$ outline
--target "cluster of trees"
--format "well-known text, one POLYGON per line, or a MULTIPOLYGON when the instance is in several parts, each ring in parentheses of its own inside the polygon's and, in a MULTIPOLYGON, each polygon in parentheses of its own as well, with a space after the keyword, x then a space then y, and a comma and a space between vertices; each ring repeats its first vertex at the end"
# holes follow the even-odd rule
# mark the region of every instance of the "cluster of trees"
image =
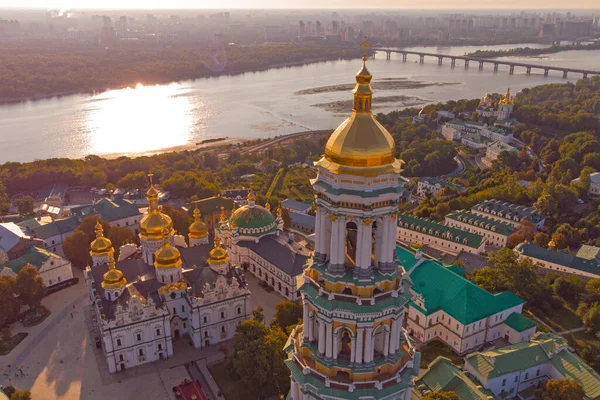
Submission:
POLYGON ((227 361, 230 374, 236 380, 240 380, 253 397, 264 398, 283 395, 289 392, 289 371, 284 363, 286 356, 283 350, 289 334, 295 325, 301 322, 302 314, 302 306, 296 302, 286 301, 276 306, 276 313, 269 327, 264 325, 264 315, 260 306, 253 311, 253 319, 241 322, 236 329, 234 349, 234 355, 227 361))
POLYGON ((436 176, 446 174, 453 171, 456 167, 456 163, 453 158, 458 154, 453 143, 440 138, 438 133, 434 130, 425 125, 421 124, 416 126, 411 124, 410 118, 400 118, 403 116, 397 111, 387 114, 377 114, 378 121, 384 125, 392 135, 395 141, 397 151, 400 157, 405 163, 403 175, 410 177, 436 176))
MULTIPOLYGON (((68 236, 63 243, 63 250, 66 258, 75 266, 80 268, 84 268, 91 263, 90 248, 90 244, 96 237, 95 230, 95 226, 98 220, 96 216, 88 216, 83 219, 72 235, 68 236)), ((103 230, 103 235, 111 240, 115 253, 115 260, 118 259, 119 249, 123 244, 130 243, 138 243, 138 238, 129 228, 116 226, 112 227, 106 221, 100 220, 103 230)))
POLYGON ((337 47, 314 45, 303 45, 231 46, 216 48, 164 48, 154 49, 108 48, 98 45, 76 47, 57 44, 39 46, 18 44, 4 44, 0 49, 0 55, 3 61, 0 68, 0 101, 9 101, 43 97, 67 93, 84 92, 144 84, 166 83, 203 77, 259 70, 277 66, 311 61, 360 57, 359 47, 337 47))
POLYGON ((522 47, 505 50, 478 50, 474 52, 466 54, 465 56, 481 58, 491 58, 521 55, 529 56, 536 55, 557 53, 557 52, 573 50, 595 50, 600 49, 600 43, 596 42, 588 44, 560 45, 553 45, 543 48, 538 48, 522 47))
MULTIPOLYGON (((288 178, 287 165, 298 162, 317 159, 322 153, 327 135, 316 135, 308 139, 299 139, 285 145, 273 146, 262 154, 254 153, 244 153, 232 146, 227 159, 220 160, 214 151, 188 151, 176 153, 168 153, 134 158, 122 157, 115 159, 106 159, 96 156, 89 156, 84 159, 58 159, 38 160, 26 163, 11 162, 0 165, 0 215, 7 214, 9 207, 9 198, 16 195, 21 196, 15 203, 19 209, 19 213, 24 216, 30 215, 33 210, 33 200, 29 195, 36 195, 36 191, 51 183, 88 187, 109 188, 144 189, 148 187, 147 172, 152 171, 154 175, 154 182, 159 184, 162 189, 170 191, 173 196, 198 199, 215 195, 223 189, 250 186, 260 193, 265 193, 277 169, 272 160, 283 163, 288 178), (240 177, 247 174, 255 174, 254 178, 244 179, 240 177), (258 163, 267 164, 266 168, 257 168, 258 163), (268 164, 273 164, 273 168, 269 168, 268 164)), ((308 181, 297 179, 292 176, 283 184, 294 185, 294 189, 287 193, 300 200, 311 196, 312 190, 308 181)), ((273 197, 280 199, 279 193, 275 193, 273 197)))
POLYGON ((19 272, 16 277, 4 276, 0 276, 0 304, 3 304, 0 308, 0 328, 9 325, 17 318, 22 303, 28 305, 29 309, 34 309, 40 306, 41 301, 46 294, 46 287, 36 268, 30 265, 25 265, 19 272))

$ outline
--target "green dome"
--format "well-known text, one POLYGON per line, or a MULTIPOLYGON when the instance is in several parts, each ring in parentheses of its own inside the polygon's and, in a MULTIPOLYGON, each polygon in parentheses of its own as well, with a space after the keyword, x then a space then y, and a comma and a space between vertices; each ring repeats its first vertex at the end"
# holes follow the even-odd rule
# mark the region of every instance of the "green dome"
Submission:
POLYGON ((246 205, 234 211, 229 220, 229 224, 232 229, 236 228, 244 235, 261 235, 265 233, 273 231, 277 229, 277 224, 273 215, 268 210, 261 206, 255 205, 252 206, 246 205))

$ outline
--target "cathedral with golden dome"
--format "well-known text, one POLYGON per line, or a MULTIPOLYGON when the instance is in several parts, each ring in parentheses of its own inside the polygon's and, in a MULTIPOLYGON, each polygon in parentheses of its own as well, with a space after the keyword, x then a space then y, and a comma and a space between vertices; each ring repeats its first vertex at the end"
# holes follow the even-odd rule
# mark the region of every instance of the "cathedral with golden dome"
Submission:
POLYGON ((371 74, 366 67, 366 49, 362 67, 357 74, 352 113, 331 135, 325 146, 325 154, 317 164, 317 177, 311 182, 316 194, 317 209, 314 256, 309 260, 301 279, 300 291, 304 309, 303 322, 293 330, 284 349, 288 356, 285 362, 291 373, 291 387, 287 400, 355 399, 410 399, 413 377, 418 374, 420 357, 404 327, 405 306, 409 303, 411 282, 396 255, 396 227, 402 191, 400 176, 402 161, 397 159, 394 140, 384 127, 377 122, 371 110, 372 101, 371 74))
POLYGON ((129 244, 120 247, 118 258, 110 240, 104 236, 101 221, 95 225, 96 237, 90 245, 91 264, 84 272, 93 313, 96 339, 101 345, 110 372, 122 371, 139 365, 173 356, 173 341, 181 340, 195 348, 207 347, 232 338, 239 323, 250 317, 250 292, 247 287, 242 270, 231 263, 227 249, 221 246, 221 238, 210 233, 206 225, 201 221, 199 210, 194 211, 194 221, 189 228, 189 246, 175 246, 185 242, 181 236, 176 235, 171 218, 160 210, 157 190, 150 179, 150 187, 146 193, 149 209, 140 222, 140 246, 129 244))

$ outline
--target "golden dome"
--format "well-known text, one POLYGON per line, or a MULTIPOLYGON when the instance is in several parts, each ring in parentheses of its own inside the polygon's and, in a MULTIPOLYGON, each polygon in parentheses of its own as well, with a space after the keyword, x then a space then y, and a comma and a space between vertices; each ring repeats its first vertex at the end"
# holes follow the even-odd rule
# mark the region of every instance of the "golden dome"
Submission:
MULTIPOLYGON (((396 150, 394 140, 388 131, 376 120, 371 111, 372 91, 370 85, 372 76, 366 67, 366 52, 363 61, 363 66, 356 76, 356 86, 352 92, 354 96, 354 104, 351 116, 342 123, 332 134, 326 144, 324 157, 317 164, 333 172, 347 174, 363 176, 374 176, 386 173, 392 173, 399 174, 401 170, 401 161, 395 158, 396 150)), ((365 41, 365 52, 368 45, 365 41)))
POLYGON ((168 215, 161 213, 158 209, 154 210, 149 209, 148 213, 144 216, 140 222, 140 231, 142 236, 158 239, 162 238, 165 227, 169 233, 173 230, 173 224, 171 219, 168 215))
POLYGON ((200 219, 201 215, 200 211, 195 207, 194 213, 194 217, 195 221, 189 227, 189 234, 190 238, 196 239, 200 239, 205 238, 208 234, 208 228, 206 224, 200 219))
POLYGON ((112 246, 112 242, 107 238, 103 236, 103 228, 99 218, 95 226, 96 239, 91 242, 90 247, 91 248, 90 255, 93 256, 104 256, 114 252, 112 246))
POLYGON ((160 249, 155 252, 155 260, 154 264, 155 268, 160 269, 164 269, 179 268, 182 264, 180 251, 176 247, 172 246, 168 238, 168 232, 165 228, 164 235, 164 242, 160 249))
POLYGON ((146 194, 148 202, 148 212, 144 216, 140 222, 140 233, 143 237, 155 239, 159 239, 163 237, 163 232, 166 228, 170 235, 173 229, 173 224, 171 219, 168 215, 161 213, 158 207, 158 192, 153 185, 152 180, 152 174, 149 174, 150 180, 150 187, 146 194))
POLYGON ((100 284, 103 288, 108 290, 113 289, 118 289, 123 287, 127 284, 127 280, 125 279, 123 274, 120 270, 116 269, 115 264, 114 258, 111 254, 108 261, 109 269, 103 276, 103 282, 100 284))
POLYGON ((208 260, 207 261, 210 265, 219 264, 225 264, 229 262, 228 252, 220 246, 220 238, 217 236, 215 236, 214 241, 214 248, 210 251, 208 260))

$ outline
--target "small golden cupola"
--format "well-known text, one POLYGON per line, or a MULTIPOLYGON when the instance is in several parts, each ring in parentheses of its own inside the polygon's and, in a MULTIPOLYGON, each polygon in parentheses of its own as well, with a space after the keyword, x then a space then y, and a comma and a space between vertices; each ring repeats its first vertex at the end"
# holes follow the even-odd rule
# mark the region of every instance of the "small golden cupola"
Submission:
POLYGON ((169 239, 169 231, 166 227, 163 231, 163 244, 159 250, 155 254, 155 260, 154 265, 157 270, 168 270, 181 268, 182 264, 181 255, 179 251, 176 247, 172 245, 169 239))
POLYGON ((208 239, 209 231, 207 226, 201 219, 201 213, 196 206, 193 213, 194 217, 194 221, 189 227, 189 238, 190 246, 194 246, 200 244, 208 244, 208 239))
POLYGON ((110 255, 114 254, 114 250, 112 246, 112 242, 107 238, 103 234, 103 227, 100 221, 100 218, 98 218, 96 223, 95 228, 96 239, 93 240, 90 245, 90 254, 93 261, 93 265, 97 265, 107 263, 108 259, 110 255))
POLYGON ((217 236, 215 236, 214 241, 214 248, 210 252, 207 261, 211 268, 212 269, 221 274, 226 274, 229 263, 229 257, 226 249, 222 248, 220 244, 222 240, 217 236))
POLYGON ((152 180, 153 174, 149 174, 150 182, 150 187, 146 193, 146 197, 148 201, 148 210, 140 222, 140 236, 146 240, 160 240, 163 236, 163 232, 166 227, 170 235, 173 230, 173 224, 171 218, 167 215, 161 212, 158 205, 159 192, 154 186, 152 180))
POLYGON ((366 66, 368 44, 365 36, 365 42, 361 45, 364 49, 363 65, 356 75, 356 85, 352 92, 354 96, 352 115, 342 123, 332 134, 326 144, 324 157, 317 164, 335 173, 355 175, 371 177, 387 173, 399 174, 401 170, 401 161, 395 158, 396 150, 394 140, 390 134, 375 118, 371 110, 373 92, 370 85, 372 77, 366 66))
POLYGON ((127 282, 122 272, 116 268, 115 263, 114 256, 111 254, 108 259, 108 265, 109 269, 103 276, 103 280, 101 284, 102 287, 105 291, 107 300, 116 300, 120 294, 123 288, 126 286, 127 282))

